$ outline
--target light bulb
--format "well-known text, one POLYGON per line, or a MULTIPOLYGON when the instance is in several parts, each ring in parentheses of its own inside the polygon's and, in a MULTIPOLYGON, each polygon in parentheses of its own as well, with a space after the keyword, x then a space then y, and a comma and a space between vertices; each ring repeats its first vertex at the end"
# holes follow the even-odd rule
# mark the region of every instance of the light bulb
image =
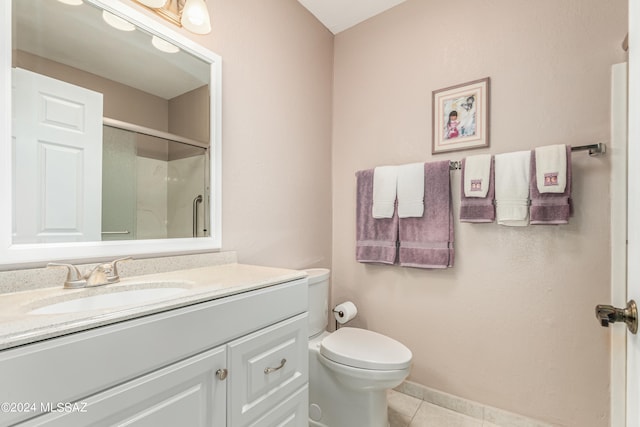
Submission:
POLYGON ((182 26, 186 29, 197 34, 208 34, 211 30, 209 12, 205 3, 204 0, 186 0, 182 13, 181 22, 182 26))

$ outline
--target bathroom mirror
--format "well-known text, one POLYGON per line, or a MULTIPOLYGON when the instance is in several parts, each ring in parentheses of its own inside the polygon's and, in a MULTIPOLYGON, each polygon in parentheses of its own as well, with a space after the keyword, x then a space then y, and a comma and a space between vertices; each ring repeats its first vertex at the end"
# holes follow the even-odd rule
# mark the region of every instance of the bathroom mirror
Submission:
POLYGON ((39 264, 52 260, 85 260, 127 255, 143 255, 192 252, 220 248, 220 57, 131 5, 115 0, 15 0, 0 5, 1 59, 0 84, 0 198, 0 270, 19 264, 39 264))

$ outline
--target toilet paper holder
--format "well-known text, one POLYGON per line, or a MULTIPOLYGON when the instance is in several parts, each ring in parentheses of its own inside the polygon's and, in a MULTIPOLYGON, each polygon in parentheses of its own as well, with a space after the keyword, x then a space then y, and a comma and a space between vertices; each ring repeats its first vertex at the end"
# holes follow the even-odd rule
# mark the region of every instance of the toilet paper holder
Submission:
POLYGON ((354 318, 357 314, 357 307, 350 301, 346 301, 333 307, 332 312, 334 316, 336 323, 336 331, 339 327, 339 324, 343 324, 348 322, 354 318))
MULTIPOLYGON (((344 312, 340 310, 336 310, 336 308, 333 308, 332 311, 335 315, 337 313, 340 318, 343 318, 344 316, 344 312)), ((340 325, 337 319, 335 319, 335 330, 339 329, 339 325, 340 325)))

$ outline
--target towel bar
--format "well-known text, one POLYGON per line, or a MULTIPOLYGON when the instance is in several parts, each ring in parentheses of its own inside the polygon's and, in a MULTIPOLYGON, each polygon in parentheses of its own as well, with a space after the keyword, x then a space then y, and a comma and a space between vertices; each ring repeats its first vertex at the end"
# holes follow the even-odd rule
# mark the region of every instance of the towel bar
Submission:
POLYGON ((572 147, 572 151, 584 151, 588 150, 588 154, 591 156, 598 156, 606 154, 606 143, 597 143, 588 145, 572 147))
MULTIPOLYGON (((602 155, 606 154, 606 143, 596 143, 594 144, 579 146, 572 146, 571 149, 572 152, 577 151, 587 151, 588 149, 588 154, 593 157, 602 155)), ((462 161, 450 161, 450 170, 460 170, 462 167, 462 161)))

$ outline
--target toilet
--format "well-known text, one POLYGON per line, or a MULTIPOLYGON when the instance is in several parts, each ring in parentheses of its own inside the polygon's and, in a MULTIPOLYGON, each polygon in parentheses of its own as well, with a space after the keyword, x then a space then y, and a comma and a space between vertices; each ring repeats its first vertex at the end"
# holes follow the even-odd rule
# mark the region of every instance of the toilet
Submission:
POLYGON ((329 280, 330 272, 327 268, 308 269, 309 303, 308 311, 309 325, 309 427, 388 427, 387 398, 387 390, 400 384, 409 375, 412 357, 411 351, 399 342, 379 333, 358 328, 342 327, 331 333, 326 331, 329 315, 329 280))

